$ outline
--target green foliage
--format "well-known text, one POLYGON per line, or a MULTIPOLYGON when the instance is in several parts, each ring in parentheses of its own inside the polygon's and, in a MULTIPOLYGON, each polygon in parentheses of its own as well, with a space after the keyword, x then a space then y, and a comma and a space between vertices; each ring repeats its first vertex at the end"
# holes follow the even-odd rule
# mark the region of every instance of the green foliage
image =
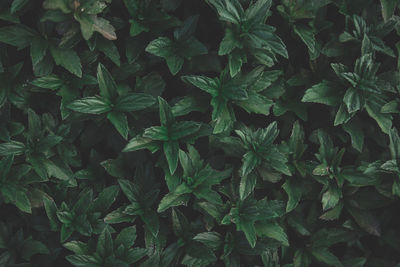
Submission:
POLYGON ((400 0, 206 0, 1 0, 0 8, 0 266, 136 266, 140 267, 207 266, 301 267, 306 266, 399 266, 400 258, 398 209, 400 194, 400 41, 400 0))

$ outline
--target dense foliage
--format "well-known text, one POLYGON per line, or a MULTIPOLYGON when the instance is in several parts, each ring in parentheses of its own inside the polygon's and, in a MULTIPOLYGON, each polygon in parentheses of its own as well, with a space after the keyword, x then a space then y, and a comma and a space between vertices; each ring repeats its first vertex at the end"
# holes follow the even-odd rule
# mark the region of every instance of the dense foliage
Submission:
POLYGON ((318 266, 400 266, 400 136, 400 27, 399 0, 19 0, 0 0, 0 266, 81 266, 90 267, 245 266, 289 267, 318 266))

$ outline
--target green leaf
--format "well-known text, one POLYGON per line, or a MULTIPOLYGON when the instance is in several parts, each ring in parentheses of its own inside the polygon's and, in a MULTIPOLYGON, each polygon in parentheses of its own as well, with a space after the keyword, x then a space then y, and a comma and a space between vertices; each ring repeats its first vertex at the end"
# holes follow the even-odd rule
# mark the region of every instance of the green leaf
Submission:
POLYGON ((98 266, 99 263, 94 256, 88 255, 69 255, 65 257, 72 265, 80 267, 91 267, 98 266))
POLYGON ((43 88, 55 90, 60 89, 60 87, 64 85, 64 81, 57 76, 58 75, 51 74, 43 77, 41 77, 36 79, 31 82, 34 85, 38 87, 43 88))
POLYGON ((83 36, 85 40, 89 40, 93 35, 94 31, 96 31, 100 33, 103 37, 109 40, 116 40, 117 38, 115 31, 115 28, 111 25, 109 21, 103 18, 99 17, 94 14, 90 14, 78 12, 74 12, 74 17, 80 24, 81 31, 83 36))
POLYGON ((331 82, 324 80, 324 81, 320 83, 313 86, 305 92, 305 94, 302 99, 302 102, 308 102, 319 103, 331 106, 335 106, 339 104, 341 100, 339 95, 338 94, 338 90, 335 84, 331 82))
POLYGON ((84 214, 89 210, 90 206, 91 205, 87 205, 93 201, 93 191, 91 190, 87 190, 81 192, 78 199, 74 205, 72 211, 73 212, 76 214, 84 214))
POLYGON ((67 106, 68 108, 78 112, 90 114, 101 114, 109 112, 111 109, 111 107, 108 101, 102 97, 98 96, 94 96, 92 97, 88 97, 73 101, 67 106))
POLYGON ((124 148, 122 151, 123 152, 130 152, 139 150, 144 149, 148 149, 154 153, 155 152, 160 149, 159 145, 155 143, 152 139, 138 136, 133 138, 132 138, 124 148))
POLYGON ((372 235, 379 236, 381 236, 381 231, 379 222, 377 218, 372 215, 369 211, 359 209, 359 208, 350 207, 346 207, 348 211, 350 214, 361 228, 372 235))
POLYGON ((36 37, 32 39, 31 44, 30 52, 33 66, 37 65, 45 56, 49 45, 48 46, 48 41, 40 37, 36 37))
POLYGON ((28 261, 29 260, 30 260, 33 255, 40 254, 50 254, 50 252, 46 245, 41 242, 37 240, 28 239, 23 242, 23 245, 21 249, 22 253, 21 253, 22 258, 28 261))
POLYGON ((337 205, 342 195, 341 191, 340 190, 337 186, 338 185, 333 185, 331 184, 328 189, 322 196, 322 206, 324 211, 325 211, 334 207, 337 205))
POLYGON ((247 220, 241 220, 240 224, 240 228, 244 233, 246 237, 247 240, 252 248, 254 248, 256 244, 257 239, 255 225, 254 227, 254 222, 247 220))
POLYGON ((193 239, 202 243, 208 247, 214 250, 219 249, 223 244, 223 236, 217 232, 204 232, 196 235, 193 239))
POLYGON ((380 0, 382 8, 382 15, 384 19, 384 21, 386 21, 392 17, 397 6, 399 5, 400 1, 398 0, 380 0))
POLYGON ((287 235, 284 230, 278 223, 274 222, 257 222, 255 225, 257 235, 263 237, 263 236, 271 238, 277 240, 283 244, 285 246, 289 246, 288 236, 287 235))
POLYGON ((343 125, 343 129, 350 135, 353 148, 354 148, 360 152, 362 152, 362 150, 364 142, 364 134, 362 130, 362 125, 360 121, 354 118, 345 124, 343 125))
POLYGON ((229 69, 231 77, 233 77, 238 73, 240 72, 242 66, 245 61, 241 54, 238 52, 235 53, 235 51, 228 55, 228 59, 229 69))
POLYGON ((115 110, 121 111, 124 112, 130 112, 135 111, 142 110, 151 106, 156 102, 155 98, 153 96, 141 93, 130 93, 120 96, 117 100, 117 101, 115 105, 115 110))
POLYGON ((143 137, 152 139, 153 140, 164 141, 168 141, 170 137, 169 138, 169 133, 167 128, 162 126, 155 126, 145 129, 144 134, 143 132, 143 137))
POLYGON ((334 266, 343 267, 343 265, 338 258, 327 249, 325 248, 313 248, 311 253, 318 261, 322 262, 331 266, 334 266))
POLYGON ((11 9, 11 13, 13 14, 17 12, 25 6, 29 1, 30 0, 15 0, 12 2, 11 9))
POLYGON ((315 52, 316 48, 316 42, 313 29, 304 25, 298 24, 297 25, 295 24, 293 30, 294 28, 294 31, 302 40, 307 46, 310 52, 313 53, 315 52))
POLYGON ((160 213, 166 210, 171 207, 183 205, 187 200, 189 196, 190 195, 185 195, 179 194, 172 192, 170 192, 162 198, 159 204, 157 211, 160 213))
POLYGON ((113 124, 116 129, 126 141, 128 138, 129 127, 127 117, 124 113, 116 111, 112 111, 107 114, 107 119, 113 124))
POLYGON ((91 204, 90 209, 91 211, 98 212, 103 212, 108 210, 115 201, 117 197, 119 192, 119 188, 117 185, 113 185, 105 188, 91 204))
POLYGON ((301 199, 302 195, 302 188, 301 184, 297 181, 293 179, 287 179, 283 185, 282 186, 283 190, 284 189, 288 196, 288 201, 286 207, 286 212, 289 212, 295 209, 299 203, 301 199))
POLYGON ((182 76, 181 78, 184 82, 189 83, 206 92, 212 95, 212 96, 216 96, 217 92, 219 86, 216 79, 214 79, 204 76, 182 76))
POLYGON ((149 53, 157 56, 162 57, 166 60, 168 67, 170 71, 173 75, 177 74, 182 67, 184 62, 184 59, 180 56, 173 52, 176 50, 174 49, 175 45, 169 38, 165 37, 159 37, 148 44, 148 45, 145 49, 145 51, 149 53))
POLYGON ((15 204, 20 210, 28 213, 32 213, 31 208, 31 204, 25 192, 21 191, 17 191, 16 193, 15 200, 15 204))
POLYGON ((113 254, 113 242, 110 231, 109 231, 108 227, 105 227, 103 231, 101 233, 98 240, 96 248, 96 253, 97 253, 102 257, 104 258, 108 256, 113 254))
MULTIPOLYGON (((65 163, 58 160, 47 160, 43 161, 44 171, 45 172, 47 172, 48 176, 57 178, 61 180, 67 181, 73 179, 73 173, 69 166, 65 164, 65 163)), ((36 169, 41 167, 40 164, 36 169)), ((46 173, 41 176, 45 177, 46 173)))
POLYGON ((351 119, 354 114, 350 114, 347 109, 344 103, 342 103, 339 108, 336 114, 334 122, 334 126, 336 126, 347 122, 351 119))
POLYGON ((351 88, 347 90, 344 96, 343 100, 347 107, 347 109, 349 113, 353 113, 357 111, 362 109, 365 103, 364 99, 360 93, 355 89, 353 88, 351 88))
POLYGON ((240 42, 235 35, 234 31, 230 28, 226 28, 224 37, 219 46, 218 55, 220 55, 221 56, 230 54, 235 48, 242 48, 243 45, 240 42))
POLYGON ((246 176, 252 172, 258 165, 260 162, 258 155, 251 151, 249 151, 243 156, 242 161, 242 166, 240 169, 240 176, 242 177, 246 176))
POLYGON ((172 175, 176 171, 178 164, 179 149, 179 145, 177 141, 168 141, 163 143, 163 148, 165 156, 167 160, 170 172, 172 175))
POLYGON ((137 236, 136 233, 136 226, 131 226, 123 229, 118 235, 115 240, 115 246, 118 247, 121 245, 122 245, 126 248, 125 249, 132 247, 130 246, 133 246, 137 236))
POLYGON ((24 48, 29 46, 31 42, 33 37, 37 35, 37 33, 31 29, 25 26, 21 25, 17 25, 15 26, 11 26, 1 27, 0 30, 0 42, 8 44, 16 47, 20 50, 24 48))
POLYGON ((118 94, 117 92, 118 92, 117 86, 113 78, 106 68, 100 63, 98 64, 97 73, 97 79, 99 84, 100 94, 102 96, 107 99, 111 101, 117 98, 118 94))
POLYGON ((20 142, 16 141, 11 141, 9 142, 0 144, 0 156, 4 156, 19 155, 24 154, 26 149, 24 144, 20 142))
POLYGON ((182 122, 177 122, 172 125, 169 129, 169 136, 170 140, 178 140, 189 135, 191 135, 195 133, 201 129, 199 128, 203 125, 201 123, 192 121, 184 121, 182 122))
POLYGON ((108 20, 105 19, 101 17, 99 17, 95 16, 93 22, 93 30, 98 32, 105 38, 109 40, 116 40, 117 38, 115 31, 115 29, 108 20))
POLYGON ((71 241, 64 244, 63 245, 65 248, 75 253, 76 254, 83 255, 88 253, 88 248, 87 244, 84 243, 80 241, 71 241))
POLYGON ((14 156, 10 155, 11 156, 6 156, 1 159, 0 162, 0 179, 4 179, 5 180, 10 171, 12 165, 14 161, 14 156))
POLYGON ((53 199, 52 199, 47 196, 43 196, 43 202, 48 219, 49 218, 51 230, 56 231, 54 230, 58 230, 58 221, 56 213, 57 211, 57 207, 53 199))
POLYGON ((168 127, 174 123, 175 121, 175 119, 172 113, 171 108, 168 103, 167 101, 160 97, 158 97, 159 107, 160 117, 160 121, 163 126, 167 126, 168 127))
POLYGON ((102 38, 98 38, 96 41, 96 48, 102 52, 110 59, 111 59, 119 68, 121 64, 120 61, 120 55, 117 46, 112 41, 102 38))
POLYGON ((173 44, 171 40, 169 38, 165 37, 160 37, 156 39, 149 43, 145 49, 145 51, 151 54, 161 57, 166 58, 172 55, 173 55, 172 50, 173 44))
POLYGON ((68 1, 64 0, 45 0, 43 4, 43 7, 46 9, 60 9, 62 12, 67 13, 71 13, 72 11, 72 7, 69 3, 68 5, 68 1))
POLYGON ((248 94, 248 98, 245 100, 240 101, 235 101, 235 105, 236 104, 241 107, 245 110, 250 113, 253 113, 265 115, 269 115, 270 111, 270 109, 274 102, 267 97, 253 92, 249 92, 248 94))
POLYGON ((243 200, 249 195, 252 193, 256 185, 257 179, 257 175, 254 173, 249 173, 248 175, 242 176, 240 181, 239 190, 240 199, 243 200))
POLYGON ((383 104, 380 100, 376 98, 377 99, 371 99, 367 102, 365 107, 370 117, 372 117, 378 124, 381 129, 384 133, 388 134, 390 129, 392 126, 392 116, 388 114, 381 113, 380 109, 383 104))
POLYGON ((128 180, 124 179, 119 179, 118 182, 122 190, 125 195, 129 200, 132 203, 138 202, 138 195, 139 193, 136 185, 128 180))
POLYGON ((50 45, 50 51, 53 58, 56 64, 63 67, 70 72, 75 75, 79 77, 82 77, 82 67, 80 59, 78 55, 74 50, 70 49, 65 49, 57 47, 52 45, 51 47, 50 45))
POLYGON ((166 57, 166 62, 169 69, 172 75, 176 75, 181 69, 184 63, 184 59, 182 57, 174 55, 173 55, 166 57))
POLYGON ((398 163, 400 160, 400 138, 398 133, 396 129, 395 128, 391 128, 389 132, 389 138, 390 142, 389 147, 391 153, 392 159, 396 160, 398 163))

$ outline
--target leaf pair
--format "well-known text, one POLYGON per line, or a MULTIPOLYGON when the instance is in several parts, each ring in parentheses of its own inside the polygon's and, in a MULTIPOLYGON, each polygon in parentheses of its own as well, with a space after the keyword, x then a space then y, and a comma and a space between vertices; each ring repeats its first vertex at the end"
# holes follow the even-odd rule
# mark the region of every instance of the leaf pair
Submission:
POLYGON ((275 33, 275 28, 265 24, 265 22, 270 13, 270 8, 272 4, 272 0, 259 0, 250 4, 248 8, 244 10, 241 4, 238 0, 231 1, 225 0, 207 0, 213 6, 214 6, 219 15, 220 20, 228 22, 224 37, 220 44, 218 54, 221 55, 228 55, 230 75, 233 77, 241 70, 243 64, 247 62, 247 54, 251 55, 258 63, 270 67, 274 65, 277 60, 276 55, 280 55, 288 59, 288 54, 284 43, 275 33))
POLYGON ((188 145, 188 153, 187 153, 179 149, 179 160, 183 170, 182 183, 176 186, 176 188, 171 192, 164 196, 159 205, 158 212, 161 212, 173 206, 178 206, 187 201, 188 197, 192 194, 198 199, 203 199, 211 203, 218 204, 222 204, 221 198, 217 192, 212 189, 212 185, 218 185, 221 181, 229 176, 232 170, 228 169, 224 171, 216 171, 208 164, 204 164, 204 163, 196 149, 192 146, 188 145))
POLYGON ((198 16, 194 16, 187 18, 181 29, 180 27, 174 31, 174 39, 172 40, 167 37, 160 37, 150 42, 146 48, 146 52, 161 57, 165 59, 171 74, 176 75, 181 69, 183 65, 185 59, 191 59, 192 57, 207 54, 208 52, 207 48, 193 36, 198 19, 198 16))
POLYGON ((92 36, 95 31, 96 31, 103 35, 106 39, 113 40, 117 39, 115 28, 111 25, 109 21, 101 17, 96 16, 100 13, 102 13, 107 6, 108 0, 83 1, 75 0, 74 1, 66 0, 46 0, 42 3, 44 8, 50 10, 59 10, 66 14, 70 14, 73 15, 74 19, 79 22, 82 34, 85 40, 89 40, 92 36))
POLYGON ((103 65, 99 63, 97 70, 97 80, 99 85, 100 95, 93 96, 75 100, 68 105, 67 107, 71 109, 82 113, 99 115, 100 114, 105 114, 108 120, 113 124, 117 131, 121 134, 123 138, 127 139, 129 131, 128 119, 126 113, 142 110, 151 106, 155 103, 155 99, 150 95, 139 93, 133 93, 119 94, 117 86, 112 76, 103 65))
POLYGON ((65 201, 61 203, 60 207, 57 206, 53 199, 46 196, 43 199, 44 206, 48 217, 50 221, 50 226, 53 231, 60 231, 60 238, 61 242, 64 242, 76 231, 85 236, 91 236, 93 232, 97 233, 98 229, 103 229, 105 223, 98 219, 112 204, 116 199, 119 192, 119 186, 110 186, 103 190, 95 200, 93 197, 93 191, 91 190, 83 191, 78 197, 71 209, 65 201))
POLYGON ((170 107, 166 101, 159 96, 159 113, 161 126, 155 126, 145 129, 143 134, 131 139, 122 152, 130 152, 146 148, 153 152, 154 152, 162 148, 169 167, 170 173, 173 174, 176 170, 178 166, 179 148, 179 142, 184 142, 191 143, 201 136, 208 134, 208 127, 199 122, 191 121, 176 121, 170 107))
POLYGON ((270 98, 261 93, 266 89, 278 78, 281 73, 280 71, 264 71, 262 67, 259 67, 246 74, 240 74, 231 79, 225 70, 219 77, 212 78, 205 76, 183 76, 181 77, 184 82, 191 84, 211 95, 212 117, 214 124, 213 134, 225 132, 231 130, 236 119, 233 109, 232 104, 239 106, 248 112, 257 114, 268 115, 273 102, 270 98))
POLYGON ((82 77, 82 69, 80 57, 78 55, 73 49, 60 47, 56 41, 52 39, 47 39, 42 35, 38 33, 34 30, 26 26, 18 24, 13 26, 7 26, 0 28, 0 42, 2 42, 17 47, 19 50, 30 46, 30 52, 34 73, 39 76, 50 74, 53 68, 53 60, 57 66, 61 66, 73 74, 79 77, 82 77))
POLYGON ((69 250, 76 254, 66 256, 66 259, 74 266, 92 266, 105 267, 122 266, 127 267, 143 258, 147 253, 147 249, 136 247, 132 247, 135 243, 137 235, 136 232, 136 225, 122 229, 121 231, 113 241, 109 227, 105 227, 99 236, 94 250, 90 245, 91 241, 87 244, 80 241, 71 241, 64 244, 63 246, 69 250))

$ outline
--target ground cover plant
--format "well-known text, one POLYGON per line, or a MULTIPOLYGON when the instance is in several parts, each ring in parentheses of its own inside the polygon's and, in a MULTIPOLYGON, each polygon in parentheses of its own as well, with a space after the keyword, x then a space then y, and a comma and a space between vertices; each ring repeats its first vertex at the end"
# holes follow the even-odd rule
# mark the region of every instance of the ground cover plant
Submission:
POLYGON ((1 0, 0 5, 0 266, 165 267, 169 266, 288 267, 324 266, 362 267, 400 266, 400 135, 400 27, 399 0, 32 0, 1 0))

